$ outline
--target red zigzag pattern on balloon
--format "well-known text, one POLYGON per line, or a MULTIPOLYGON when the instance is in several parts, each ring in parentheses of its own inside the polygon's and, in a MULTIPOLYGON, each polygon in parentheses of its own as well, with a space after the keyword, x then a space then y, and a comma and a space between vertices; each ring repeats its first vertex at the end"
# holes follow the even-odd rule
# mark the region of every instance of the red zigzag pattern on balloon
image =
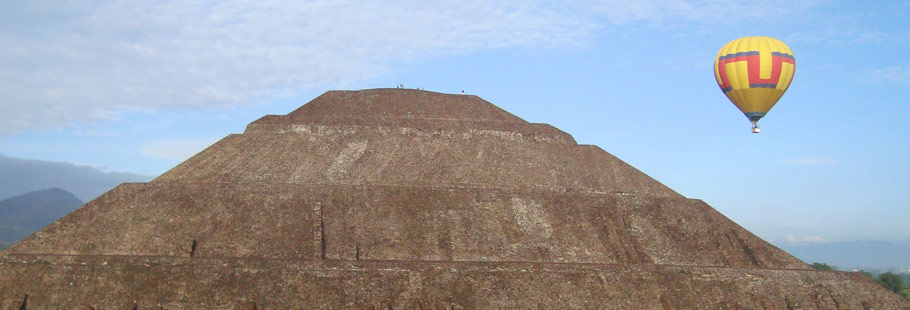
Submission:
POLYGON ((772 61, 771 76, 767 79, 763 79, 759 77, 760 71, 760 64, 759 51, 750 51, 731 54, 719 57, 717 62, 718 70, 721 79, 721 83, 720 87, 725 93, 733 89, 728 77, 726 68, 726 64, 742 61, 747 61, 749 84, 749 88, 777 88, 780 79, 782 64, 786 62, 795 66, 795 60, 794 56, 786 53, 776 52, 772 52, 772 61))

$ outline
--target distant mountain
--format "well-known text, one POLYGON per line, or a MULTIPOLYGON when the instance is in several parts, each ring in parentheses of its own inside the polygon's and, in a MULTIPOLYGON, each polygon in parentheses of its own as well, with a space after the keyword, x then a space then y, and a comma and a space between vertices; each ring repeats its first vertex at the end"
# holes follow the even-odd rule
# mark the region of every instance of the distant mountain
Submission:
POLYGON ((52 223, 61 217, 81 206, 83 202, 70 192, 57 188, 43 190, 31 192, 0 201, 0 248, 5 247, 52 223))
POLYGON ((50 188, 62 188, 73 193, 78 198, 83 201, 89 201, 118 185, 125 182, 145 182, 153 177, 127 173, 117 173, 105 172, 89 166, 80 166, 69 163, 14 158, 0 155, 0 199, 4 199, 32 191, 50 188))
POLYGON ((879 241, 860 241, 856 242, 837 242, 813 244, 791 245, 784 244, 778 246, 798 258, 808 263, 819 262, 834 266, 841 270, 864 269, 872 269, 885 270, 910 266, 910 247, 892 243, 879 241))

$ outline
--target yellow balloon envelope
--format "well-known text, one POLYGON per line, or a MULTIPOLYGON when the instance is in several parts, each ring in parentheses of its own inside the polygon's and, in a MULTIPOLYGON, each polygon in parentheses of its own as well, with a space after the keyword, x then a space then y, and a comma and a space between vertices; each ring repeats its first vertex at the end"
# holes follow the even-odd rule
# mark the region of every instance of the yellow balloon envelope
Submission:
POLYGON ((736 39, 728 43, 721 48, 715 60, 714 70, 717 83, 726 96, 746 115, 753 125, 753 132, 758 133, 759 129, 757 123, 777 102, 789 87, 795 72, 795 59, 793 53, 787 45, 781 41, 773 38, 760 36, 754 36, 736 39))

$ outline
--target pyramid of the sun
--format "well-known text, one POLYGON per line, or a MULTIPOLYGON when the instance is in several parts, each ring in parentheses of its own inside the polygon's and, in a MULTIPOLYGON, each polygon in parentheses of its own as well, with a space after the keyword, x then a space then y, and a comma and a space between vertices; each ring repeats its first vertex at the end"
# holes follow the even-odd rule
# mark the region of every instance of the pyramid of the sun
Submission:
POLYGON ((785 308, 910 309, 910 304, 858 274, 812 271, 808 266, 736 225, 700 200, 687 199, 594 145, 578 145, 571 136, 549 125, 529 123, 477 97, 400 89, 329 91, 286 116, 266 116, 250 124, 243 134, 230 135, 149 183, 122 185, 0 253, 0 300, 4 309, 281 309, 340 308, 413 309, 565 308, 666 309, 781 309, 785 308))

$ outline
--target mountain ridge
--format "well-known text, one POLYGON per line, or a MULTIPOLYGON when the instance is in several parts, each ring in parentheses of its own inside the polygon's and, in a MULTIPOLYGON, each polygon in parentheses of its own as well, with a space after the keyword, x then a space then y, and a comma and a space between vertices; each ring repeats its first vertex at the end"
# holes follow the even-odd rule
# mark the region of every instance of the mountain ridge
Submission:
POLYGON ((97 168, 65 162, 17 158, 0 154, 0 199, 5 199, 32 191, 54 188, 62 188, 72 193, 82 201, 89 201, 121 183, 147 181, 152 177, 132 173, 114 172, 105 172, 97 168))
POLYGON ((83 202, 70 192, 59 188, 52 188, 43 190, 34 191, 0 201, 0 248, 8 246, 42 228, 52 223, 61 217, 81 206, 83 202))

